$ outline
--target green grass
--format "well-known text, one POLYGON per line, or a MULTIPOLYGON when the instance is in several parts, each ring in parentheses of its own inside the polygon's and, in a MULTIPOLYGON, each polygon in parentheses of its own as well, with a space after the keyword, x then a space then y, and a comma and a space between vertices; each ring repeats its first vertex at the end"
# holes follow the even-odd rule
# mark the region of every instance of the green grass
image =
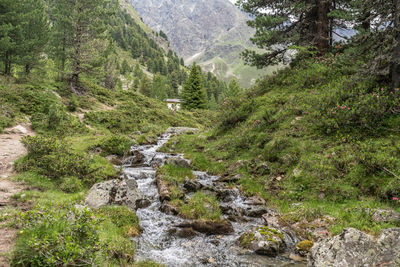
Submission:
POLYGON ((185 167, 178 166, 169 164, 166 164, 159 168, 158 171, 162 176, 164 181, 165 181, 172 185, 176 183, 181 184, 183 183, 186 178, 193 179, 195 178, 192 172, 192 169, 185 167))
POLYGON ((180 215, 185 218, 190 219, 211 220, 216 221, 221 220, 221 211, 219 206, 219 202, 216 197, 202 192, 197 192, 192 196, 190 198, 187 204, 181 203, 183 202, 179 202, 178 206, 180 215))

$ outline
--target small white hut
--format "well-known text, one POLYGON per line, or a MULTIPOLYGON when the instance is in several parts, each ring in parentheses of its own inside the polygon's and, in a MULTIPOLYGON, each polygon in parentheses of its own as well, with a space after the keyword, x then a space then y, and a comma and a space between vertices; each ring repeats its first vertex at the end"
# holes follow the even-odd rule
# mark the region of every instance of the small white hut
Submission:
POLYGON ((166 101, 169 109, 174 110, 172 111, 177 111, 181 109, 181 100, 177 99, 167 99, 166 101))

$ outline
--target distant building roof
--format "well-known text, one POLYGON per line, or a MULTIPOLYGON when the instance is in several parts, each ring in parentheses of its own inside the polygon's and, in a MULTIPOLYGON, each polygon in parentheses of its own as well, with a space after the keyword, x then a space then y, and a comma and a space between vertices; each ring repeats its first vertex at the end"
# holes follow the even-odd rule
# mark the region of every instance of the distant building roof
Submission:
POLYGON ((179 99, 167 99, 166 102, 171 103, 181 103, 181 100, 179 99))

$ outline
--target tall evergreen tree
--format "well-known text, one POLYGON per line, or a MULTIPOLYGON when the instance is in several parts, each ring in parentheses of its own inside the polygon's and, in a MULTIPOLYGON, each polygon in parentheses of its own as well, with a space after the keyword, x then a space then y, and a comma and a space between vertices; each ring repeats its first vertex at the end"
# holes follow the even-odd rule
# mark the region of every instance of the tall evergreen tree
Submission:
POLYGON ((139 85, 139 92, 144 95, 150 97, 151 95, 152 85, 151 80, 146 76, 148 75, 143 75, 143 76, 139 85))
POLYGON ((69 11, 69 0, 49 0, 49 10, 51 25, 50 53, 50 54, 58 66, 59 72, 59 78, 64 81, 66 68, 67 60, 71 52, 72 24, 72 15, 69 11))
POLYGON ((197 109, 202 109, 206 108, 206 94, 203 87, 202 80, 202 76, 201 71, 199 66, 194 63, 191 69, 190 74, 183 87, 182 96, 183 103, 182 104, 183 108, 188 110, 197 109))
POLYGON ((38 62, 47 42, 48 29, 47 18, 45 13, 43 0, 0 0, 0 56, 4 66, 4 73, 10 76, 12 64, 17 62, 25 66, 26 73, 29 73, 32 67, 38 62))
POLYGON ((70 2, 69 11, 71 15, 72 27, 71 44, 73 52, 71 56, 72 66, 72 76, 70 82, 71 90, 75 92, 81 92, 80 81, 80 76, 85 70, 85 64, 90 56, 91 41, 94 39, 103 37, 102 34, 105 30, 103 23, 103 17, 105 14, 105 0, 73 0, 68 2, 70 2))
POLYGON ((246 12, 250 13, 255 19, 248 22, 249 26, 255 28, 256 32, 251 41, 260 48, 268 50, 262 54, 249 50, 245 51, 244 56, 245 60, 249 63, 260 68, 278 63, 284 61, 286 52, 290 46, 295 45, 310 47, 315 47, 320 55, 326 54, 330 46, 332 38, 332 32, 336 25, 335 15, 341 14, 339 11, 347 7, 349 0, 290 0, 286 1, 270 0, 239 0, 237 4, 246 12))
POLYGON ((29 74, 32 68, 38 63, 44 49, 49 39, 49 31, 48 18, 45 10, 45 6, 43 0, 24 0, 23 3, 21 12, 22 14, 21 33, 22 31, 19 47, 20 54, 19 63, 25 67, 26 74, 29 74))
POLYGON ((16 52, 17 42, 20 37, 21 33, 19 26, 21 19, 21 13, 18 12, 19 5, 19 1, 11 0, 0 0, 0 57, 3 62, 4 66, 4 74, 9 75, 11 74, 11 65, 16 52))

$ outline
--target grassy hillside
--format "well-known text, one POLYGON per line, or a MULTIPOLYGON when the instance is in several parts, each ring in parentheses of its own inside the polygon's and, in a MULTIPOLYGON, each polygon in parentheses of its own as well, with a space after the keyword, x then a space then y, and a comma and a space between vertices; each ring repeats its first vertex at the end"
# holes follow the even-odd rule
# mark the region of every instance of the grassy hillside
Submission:
MULTIPOLYGON (((128 153, 133 142, 144 143, 156 140, 156 136, 171 126, 207 127, 215 117, 210 112, 171 112, 163 102, 148 98, 136 92, 119 90, 112 91, 86 81, 87 94, 79 96, 72 95, 66 84, 33 76, 28 80, 17 80, 0 76, 0 132, 6 127, 30 121, 37 137, 25 138, 23 142, 28 151, 27 155, 16 162, 15 167, 18 173, 14 180, 26 182, 28 189, 14 196, 16 208, 8 208, 0 212, 0 221, 6 222, 1 227, 19 227, 18 242, 13 255, 9 255, 14 266, 40 265, 53 266, 65 260, 70 264, 82 264, 87 260, 96 260, 95 264, 101 266, 117 266, 133 262, 134 251, 130 239, 141 231, 135 213, 123 207, 111 207, 93 211, 87 210, 81 211, 77 205, 82 202, 89 188, 96 182, 119 178, 121 174, 104 156, 111 155, 123 156, 128 153), (68 216, 77 216, 78 220, 73 221, 67 220, 68 216), (30 212, 21 212, 18 206, 24 206, 30 212)), ((137 266, 155 266, 148 262, 137 266)))
POLYGON ((309 222, 327 215, 335 218, 330 229, 331 234, 339 233, 344 227, 352 226, 370 232, 379 232, 380 228, 392 227, 392 223, 376 223, 371 217, 371 211, 377 208, 389 208, 399 210, 399 203, 392 198, 398 198, 400 186, 400 140, 399 91, 391 89, 359 74, 361 64, 349 61, 345 54, 339 54, 328 57, 302 61, 261 81, 253 88, 236 98, 225 101, 222 107, 219 126, 212 131, 194 136, 183 136, 176 140, 171 140, 165 150, 184 153, 193 160, 195 168, 209 171, 216 174, 234 175, 239 174, 241 178, 238 183, 246 194, 262 196, 270 205, 279 209, 288 223, 297 223, 305 219, 309 222))

